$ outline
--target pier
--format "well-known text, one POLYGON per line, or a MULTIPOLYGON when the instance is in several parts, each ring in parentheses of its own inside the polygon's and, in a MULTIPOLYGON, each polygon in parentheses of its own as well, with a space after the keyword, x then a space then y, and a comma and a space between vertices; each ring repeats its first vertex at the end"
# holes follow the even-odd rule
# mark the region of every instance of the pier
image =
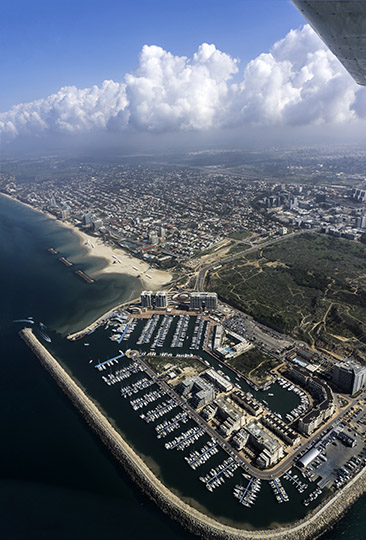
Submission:
POLYGON ((144 492, 166 513, 172 518, 178 521, 190 531, 208 540, 232 540, 236 539, 251 540, 309 540, 318 536, 333 526, 344 512, 366 491, 366 471, 362 470, 343 488, 300 521, 294 524, 274 529, 260 530, 244 530, 222 523, 203 513, 182 500, 165 486, 140 457, 125 441, 121 435, 100 411, 97 406, 81 389, 71 377, 37 339, 29 327, 20 332, 21 337, 38 358, 42 364, 73 403, 88 424, 97 434, 113 455, 123 466, 144 492))
POLYGON ((73 263, 69 261, 69 260, 64 257, 60 257, 58 260, 63 263, 66 267, 70 267, 73 266, 73 263))
POLYGON ((94 367, 98 369, 103 367, 104 366, 108 365, 108 366, 113 364, 115 362, 119 363, 118 362, 119 359, 125 356, 124 353, 121 353, 121 354, 112 358, 102 362, 94 366, 94 367))
POLYGON ((77 275, 83 279, 86 283, 90 284, 94 283, 94 280, 87 275, 87 274, 80 270, 76 270, 75 273, 77 275))

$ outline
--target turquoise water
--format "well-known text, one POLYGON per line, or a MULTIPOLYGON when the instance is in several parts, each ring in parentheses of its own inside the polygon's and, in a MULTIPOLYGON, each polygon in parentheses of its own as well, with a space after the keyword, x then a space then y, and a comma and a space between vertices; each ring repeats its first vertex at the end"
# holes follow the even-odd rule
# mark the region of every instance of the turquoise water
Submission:
MULTIPOLYGON (((83 326, 114 305, 138 293, 141 287, 134 278, 113 276, 99 279, 92 285, 86 284, 46 251, 52 245, 86 272, 94 272, 104 262, 86 257, 85 250, 74 235, 51 220, 0 196, 0 246, 1 268, 0 293, 1 302, 0 319, 0 395, 3 442, 0 446, 0 533, 2 539, 88 539, 105 538, 142 539, 188 539, 193 537, 184 531, 144 497, 112 459, 109 454, 90 431, 69 402, 17 336, 18 327, 12 320, 31 316, 47 324, 54 339, 53 346, 58 349, 64 341, 62 335, 83 326)), ((339 539, 362 540, 365 535, 364 500, 363 498, 324 540, 339 539)), ((173 482, 173 475, 167 469, 165 473, 167 482, 173 482)), ((73 370, 82 372, 80 362, 74 361, 73 370)), ((80 349, 80 361, 90 348, 80 349)), ((190 495, 190 483, 181 486, 190 495)), ((133 440, 136 445, 143 444, 138 438, 133 440)))

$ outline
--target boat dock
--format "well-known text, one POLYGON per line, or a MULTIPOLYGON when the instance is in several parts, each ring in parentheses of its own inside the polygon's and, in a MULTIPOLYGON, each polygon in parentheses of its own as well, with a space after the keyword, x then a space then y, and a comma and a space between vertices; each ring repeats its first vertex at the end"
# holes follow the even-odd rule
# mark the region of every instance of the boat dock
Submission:
POLYGON ((102 378, 107 385, 112 385, 125 380, 135 374, 140 372, 144 370, 138 363, 134 362, 129 365, 112 373, 108 374, 108 376, 102 376, 102 378))
POLYGON ((183 346, 187 331, 190 317, 189 315, 181 315, 180 314, 178 323, 171 343, 171 347, 174 348, 178 348, 183 346))
MULTIPOLYGON (((167 393, 165 391, 161 389, 162 390, 156 390, 143 395, 143 396, 133 400, 129 400, 132 407, 135 411, 140 409, 156 401, 167 393)), ((122 389, 121 389, 121 395, 122 393, 122 389)))
POLYGON ((190 349, 198 350, 200 347, 203 332, 204 328, 207 323, 207 322, 198 317, 196 323, 192 337, 191 342, 190 349))
POLYGON ((151 349, 155 349, 157 347, 163 347, 167 335, 173 321, 173 317, 169 316, 165 316, 163 320, 162 324, 157 334, 151 347, 151 349))
POLYGON ((253 477, 251 477, 246 487, 240 485, 236 485, 233 491, 234 497, 238 499, 239 503, 249 508, 250 507, 255 504, 257 496, 259 493, 261 485, 261 480, 253 477))
POLYGON ((118 360, 126 355, 123 354, 125 353, 119 353, 121 354, 117 356, 102 362, 94 366, 96 368, 100 371, 101 370, 106 368, 106 366, 111 366, 115 363, 119 364, 118 363, 118 360))
POLYGON ((194 470, 204 463, 208 461, 212 456, 218 453, 218 444, 212 438, 205 446, 198 451, 197 450, 193 451, 190 455, 185 457, 185 459, 190 467, 194 470))
POLYGON ((292 475, 290 471, 287 471, 283 476, 283 478, 289 481, 297 489, 299 493, 303 493, 307 488, 308 486, 309 485, 300 481, 297 475, 292 475))
POLYGON ((179 428, 181 423, 186 423, 188 420, 188 414, 182 411, 177 414, 170 420, 166 420, 162 423, 155 427, 155 430, 158 438, 164 437, 173 431, 179 428))
POLYGON ((143 419, 147 423, 153 422, 155 421, 169 412, 174 408, 177 407, 177 403, 173 399, 169 399, 169 400, 159 404, 155 408, 151 410, 146 413, 142 413, 139 418, 143 419))
POLYGON ((146 344, 150 342, 152 335, 158 325, 160 316, 156 314, 145 324, 145 325, 141 333, 141 334, 136 343, 138 345, 142 344, 146 344))
POLYGON ((279 478, 275 478, 269 482, 271 487, 272 487, 273 492, 278 503, 288 502, 289 498, 284 488, 283 487, 279 478))
POLYGON ((232 477, 238 465, 230 455, 222 464, 217 467, 210 470, 208 474, 200 478, 201 481, 205 483, 206 488, 211 491, 225 482, 224 477, 232 477))
POLYGON ((204 431, 202 427, 197 426, 189 429, 188 431, 181 434, 171 441, 164 444, 166 449, 171 450, 175 449, 182 450, 194 443, 199 438, 204 435, 204 431))

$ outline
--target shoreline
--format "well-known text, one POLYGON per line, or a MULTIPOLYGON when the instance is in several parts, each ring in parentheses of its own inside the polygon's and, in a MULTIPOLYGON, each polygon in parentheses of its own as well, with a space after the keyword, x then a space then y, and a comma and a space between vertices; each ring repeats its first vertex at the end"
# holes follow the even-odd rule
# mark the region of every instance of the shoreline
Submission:
POLYGON ((30 328, 20 331, 21 337, 72 402, 88 424, 98 435, 113 455, 126 470, 132 478, 139 486, 163 511, 190 531, 206 539, 225 540, 241 539, 246 540, 299 540, 308 540, 316 538, 325 532, 330 530, 355 501, 365 492, 366 484, 366 469, 361 471, 342 489, 311 512, 304 518, 290 525, 280 526, 276 529, 256 530, 240 529, 226 525, 199 511, 181 499, 166 487, 141 458, 126 442, 121 435, 110 423, 97 406, 84 392, 59 363, 37 339, 30 328))
POLYGON ((131 255, 126 251, 121 248, 113 247, 105 243, 98 237, 94 237, 89 235, 71 223, 59 220, 53 215, 48 212, 43 211, 6 193, 0 192, 2 196, 35 211, 44 216, 55 221, 61 226, 70 230, 77 236, 80 242, 80 246, 86 249, 86 256, 92 256, 105 260, 105 266, 95 272, 90 272, 91 276, 99 276, 107 274, 117 274, 128 275, 139 279, 144 289, 153 290, 157 290, 169 286, 172 280, 172 276, 169 272, 153 268, 150 268, 149 264, 131 255), (151 278, 146 277, 147 273, 151 278))

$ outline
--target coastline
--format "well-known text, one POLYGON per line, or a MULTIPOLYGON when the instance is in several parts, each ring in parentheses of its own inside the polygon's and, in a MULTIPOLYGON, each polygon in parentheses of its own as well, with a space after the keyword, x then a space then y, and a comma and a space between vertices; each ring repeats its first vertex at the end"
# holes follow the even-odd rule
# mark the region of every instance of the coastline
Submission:
POLYGON ((81 246, 85 248, 87 252, 87 256, 93 256, 105 260, 105 266, 91 275, 95 276, 107 274, 119 274, 128 275, 139 279, 144 289, 151 290, 158 290, 169 285, 172 279, 172 275, 166 271, 150 268, 149 264, 131 255, 121 248, 116 248, 102 242, 100 238, 89 236, 86 232, 82 231, 71 223, 58 220, 54 215, 43 211, 8 194, 0 192, 1 195, 32 210, 33 210, 48 218, 56 221, 59 225, 71 230, 78 237, 81 246), (151 278, 147 277, 147 273, 151 278))
POLYGON ((114 456, 123 466, 138 485, 164 512, 190 530, 206 539, 227 540, 241 539, 292 540, 315 538, 332 527, 352 504, 364 493, 366 485, 366 470, 361 471, 343 488, 300 521, 274 529, 260 530, 247 530, 228 526, 202 513, 179 498, 162 483, 134 450, 130 447, 102 413, 94 402, 88 397, 59 363, 38 340, 29 328, 19 332, 22 338, 65 393, 70 399, 89 425, 98 435, 114 456))

